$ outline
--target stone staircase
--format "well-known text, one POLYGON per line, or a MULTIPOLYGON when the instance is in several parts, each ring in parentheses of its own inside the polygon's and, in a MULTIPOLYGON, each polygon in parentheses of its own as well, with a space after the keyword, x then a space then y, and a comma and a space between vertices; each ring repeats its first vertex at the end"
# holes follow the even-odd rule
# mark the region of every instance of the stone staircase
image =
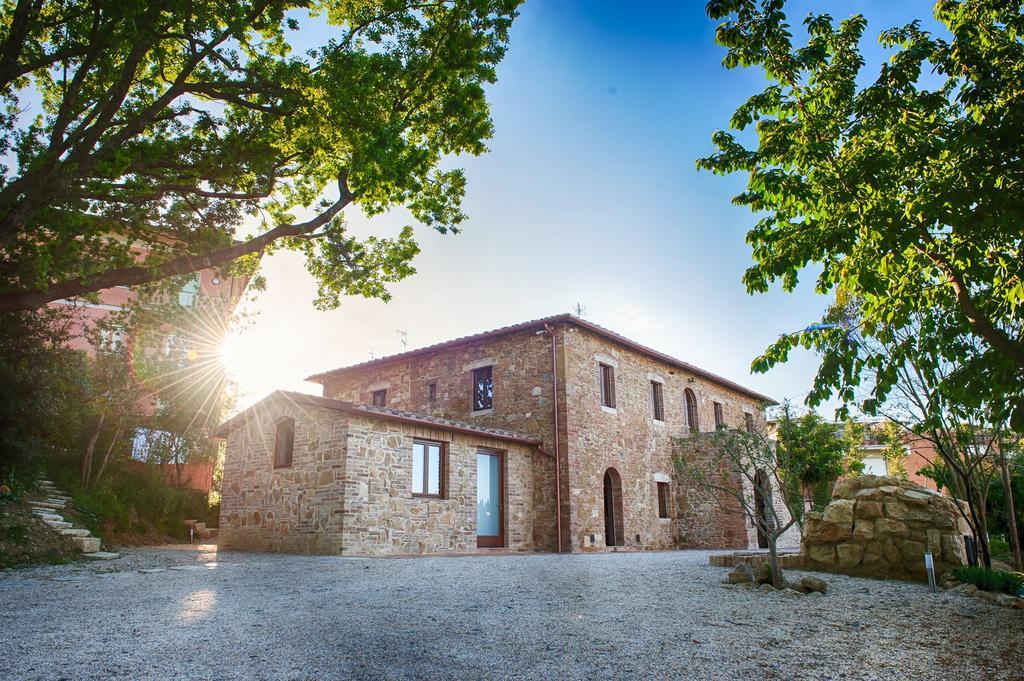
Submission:
POLYGON ((60 512, 71 504, 71 498, 55 486, 50 480, 40 480, 39 485, 44 495, 44 499, 31 502, 32 512, 54 531, 64 536, 70 537, 82 552, 85 557, 95 560, 110 560, 118 558, 120 554, 112 552, 101 551, 101 538, 92 536, 88 529, 75 527, 72 522, 67 521, 60 512))
POLYGON ((215 539, 217 535, 217 528, 210 528, 206 527, 205 523, 192 519, 183 521, 187 530, 191 530, 190 537, 190 541, 215 539))

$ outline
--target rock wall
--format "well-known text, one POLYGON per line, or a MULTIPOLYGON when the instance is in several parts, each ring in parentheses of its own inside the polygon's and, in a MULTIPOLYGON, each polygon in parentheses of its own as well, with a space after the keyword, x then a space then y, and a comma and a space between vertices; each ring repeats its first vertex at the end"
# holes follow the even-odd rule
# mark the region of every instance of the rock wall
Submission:
POLYGON ((533 465, 546 465, 550 459, 526 446, 488 439, 482 436, 457 434, 369 418, 349 417, 346 466, 343 552, 348 555, 367 555, 469 552, 477 550, 477 451, 482 448, 503 451, 505 466, 505 537, 507 550, 533 551, 533 465), (441 499, 412 496, 412 443, 414 437, 446 443, 445 497, 441 499))
POLYGON ((858 476, 836 482, 832 500, 823 512, 808 513, 804 529, 801 550, 807 569, 883 578, 927 580, 923 557, 927 550, 933 554, 936 576, 949 569, 966 564, 960 516, 952 499, 905 480, 881 476, 858 476))
POLYGON ((463 434, 439 428, 347 414, 331 409, 301 404, 274 396, 256 405, 254 416, 228 434, 223 479, 219 534, 221 548, 299 553, 363 555, 469 552, 477 550, 476 453, 480 448, 504 452, 505 472, 505 537, 508 550, 534 551, 534 466, 550 466, 551 459, 530 447, 477 434, 463 434), (414 438, 445 443, 445 498, 419 498, 412 493, 412 455, 414 438), (295 436, 291 466, 273 467, 275 425, 283 416, 295 419, 295 436))

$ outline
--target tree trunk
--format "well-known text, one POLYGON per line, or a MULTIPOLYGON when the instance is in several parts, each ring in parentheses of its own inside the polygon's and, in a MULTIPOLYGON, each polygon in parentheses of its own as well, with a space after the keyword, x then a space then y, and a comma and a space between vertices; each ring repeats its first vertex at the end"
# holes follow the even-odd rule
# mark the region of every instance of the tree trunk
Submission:
POLYGON ((97 485, 102 477, 109 460, 111 454, 122 432, 122 426, 118 423, 111 442, 106 451, 101 463, 100 467, 95 476, 91 481, 92 486, 97 485))
POLYGON ((1011 478, 1007 459, 1001 447, 1000 453, 1002 478, 1006 506, 1008 537, 1011 549, 1013 567, 1015 571, 1024 571, 1024 563, 1022 559, 1020 542, 1017 525, 1011 478))
POLYGON ((80 476, 83 487, 89 488, 91 473, 93 454, 97 441, 101 433, 105 418, 105 411, 101 411, 99 415, 83 456, 82 465, 80 476))
POLYGON ((772 586, 778 589, 782 588, 784 580, 782 572, 779 566, 777 548, 777 540, 778 536, 774 532, 768 534, 769 556, 769 563, 771 567, 772 582, 772 586))
POLYGON ((979 501, 977 498, 977 492, 972 484, 968 483, 968 489, 967 500, 972 520, 971 525, 975 535, 976 546, 979 558, 983 567, 990 570, 992 568, 987 535, 987 524, 983 505, 979 505, 979 501))

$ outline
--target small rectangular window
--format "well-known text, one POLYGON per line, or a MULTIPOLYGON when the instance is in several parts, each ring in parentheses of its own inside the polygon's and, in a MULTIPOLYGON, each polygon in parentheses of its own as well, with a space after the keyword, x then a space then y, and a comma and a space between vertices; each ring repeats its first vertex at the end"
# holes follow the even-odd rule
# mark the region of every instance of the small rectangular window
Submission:
POLYGON ((609 365, 601 363, 599 366, 599 374, 601 394, 601 404, 606 407, 614 408, 616 406, 615 399, 615 383, 614 368, 609 365))
POLYGON ((294 420, 290 418, 285 418, 276 425, 275 434, 274 468, 279 468, 290 467, 292 464, 294 444, 294 431, 295 427, 294 420))
POLYGON ((754 423, 753 414, 746 412, 744 414, 745 428, 748 433, 754 433, 754 423))
POLYGON ((657 482, 658 508, 658 518, 669 518, 669 483, 665 482, 657 482))
POLYGON ((444 498, 445 453, 444 444, 430 441, 415 440, 413 444, 413 467, 412 492, 414 496, 444 498))
POLYGON ((372 403, 374 406, 385 407, 387 400, 387 389, 380 389, 372 392, 372 403))
POLYGON ((493 408, 493 389, 492 366, 478 368, 473 370, 473 411, 481 411, 493 408))
POLYGON ((432 403, 436 401, 437 395, 437 382, 430 382, 427 387, 427 400, 432 403))
POLYGON ((723 412, 723 405, 718 402, 713 402, 714 414, 716 429, 724 428, 725 424, 723 412))
POLYGON ((658 421, 664 421, 663 387, 661 383, 656 381, 651 381, 652 400, 653 412, 653 418, 658 421))

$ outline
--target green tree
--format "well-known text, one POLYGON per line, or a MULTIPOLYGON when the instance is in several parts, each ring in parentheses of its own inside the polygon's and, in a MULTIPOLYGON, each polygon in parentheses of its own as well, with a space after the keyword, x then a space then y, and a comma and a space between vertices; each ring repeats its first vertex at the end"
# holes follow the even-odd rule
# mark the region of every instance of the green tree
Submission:
POLYGON ((905 464, 905 460, 907 453, 906 445, 904 439, 905 430, 901 426, 891 421, 887 420, 880 424, 874 426, 874 431, 883 444, 883 455, 888 465, 889 475, 903 479, 907 479, 908 475, 905 464))
POLYGON ((90 416, 88 407, 89 385, 88 366, 84 353, 68 349, 67 343, 74 320, 66 309, 46 309, 41 311, 0 314, 0 383, 3 387, 4 398, 0 400, 0 480, 11 474, 20 479, 33 480, 41 468, 42 459, 54 452, 61 453, 75 449, 80 443, 83 423, 87 423, 90 416))
POLYGON ((786 462, 789 478, 795 482, 786 491, 791 497, 790 504, 803 508, 805 500, 811 500, 814 507, 824 506, 831 498, 832 486, 837 479, 849 471, 847 462, 856 460, 854 455, 861 445, 860 432, 853 432, 847 428, 837 428, 836 424, 827 422, 813 410, 797 416, 790 401, 785 401, 780 408, 777 420, 777 449, 779 457, 786 462))
MULTIPOLYGON (((822 295, 842 291, 856 301, 857 332, 865 338, 910 326, 918 313, 928 313, 927 324, 916 327, 923 335, 889 347, 884 364, 873 373, 882 399, 897 379, 898 367, 920 355, 922 347, 939 361, 960 363, 939 389, 950 399, 976 406, 985 403, 1017 404, 1017 419, 1024 424, 1024 160, 1019 151, 1024 135, 1024 18, 1020 3, 1007 0, 938 0, 933 12, 950 37, 931 34, 917 22, 882 32, 879 41, 892 55, 872 77, 858 46, 867 24, 858 14, 837 23, 826 14, 812 14, 803 21, 807 40, 795 41, 781 0, 711 0, 706 8, 711 19, 721 20, 715 39, 726 48, 725 68, 754 67, 764 70, 770 85, 738 107, 730 123, 737 132, 753 126, 755 144, 724 130, 713 134, 717 151, 697 164, 716 173, 746 172, 748 187, 733 200, 760 215, 747 237, 756 263, 743 276, 748 292, 764 292, 775 282, 792 291, 808 265, 820 265, 816 288, 822 295), (971 362, 960 362, 964 348, 971 349, 971 362)), ((846 402, 853 400, 849 382, 836 376, 858 370, 856 344, 840 342, 852 327, 835 323, 809 327, 810 333, 783 336, 754 366, 759 372, 786 360, 793 346, 815 344, 813 336, 827 335, 821 368, 808 400, 816 404, 835 391, 846 402)))
POLYGON ((1024 570, 1021 546, 1024 540, 1021 535, 1024 531, 1024 477, 1024 449, 1019 439, 1005 438, 1000 443, 998 456, 1002 486, 994 486, 989 497, 988 517, 991 518, 990 527, 991 531, 1006 535, 1010 550, 1010 560, 1015 570, 1020 571, 1024 570))
POLYGON ((80 296, 115 285, 145 285, 212 266, 252 274, 261 255, 280 248, 300 250, 319 285, 317 306, 332 307, 347 293, 387 299, 386 285, 410 275, 418 247, 408 226, 395 238, 358 238, 347 230, 342 211, 353 204, 371 216, 402 205, 419 222, 442 232, 457 231, 465 216, 459 207, 466 187, 462 171, 441 166, 450 155, 483 153, 492 128, 484 87, 494 81, 520 0, 354 0, 319 2, 280 0, 148 3, 18 0, 0 6, 0 152, 6 155, 0 186, 0 311, 37 309, 52 300, 80 296), (321 24, 323 40, 302 55, 293 52, 288 41, 304 12, 321 24))

